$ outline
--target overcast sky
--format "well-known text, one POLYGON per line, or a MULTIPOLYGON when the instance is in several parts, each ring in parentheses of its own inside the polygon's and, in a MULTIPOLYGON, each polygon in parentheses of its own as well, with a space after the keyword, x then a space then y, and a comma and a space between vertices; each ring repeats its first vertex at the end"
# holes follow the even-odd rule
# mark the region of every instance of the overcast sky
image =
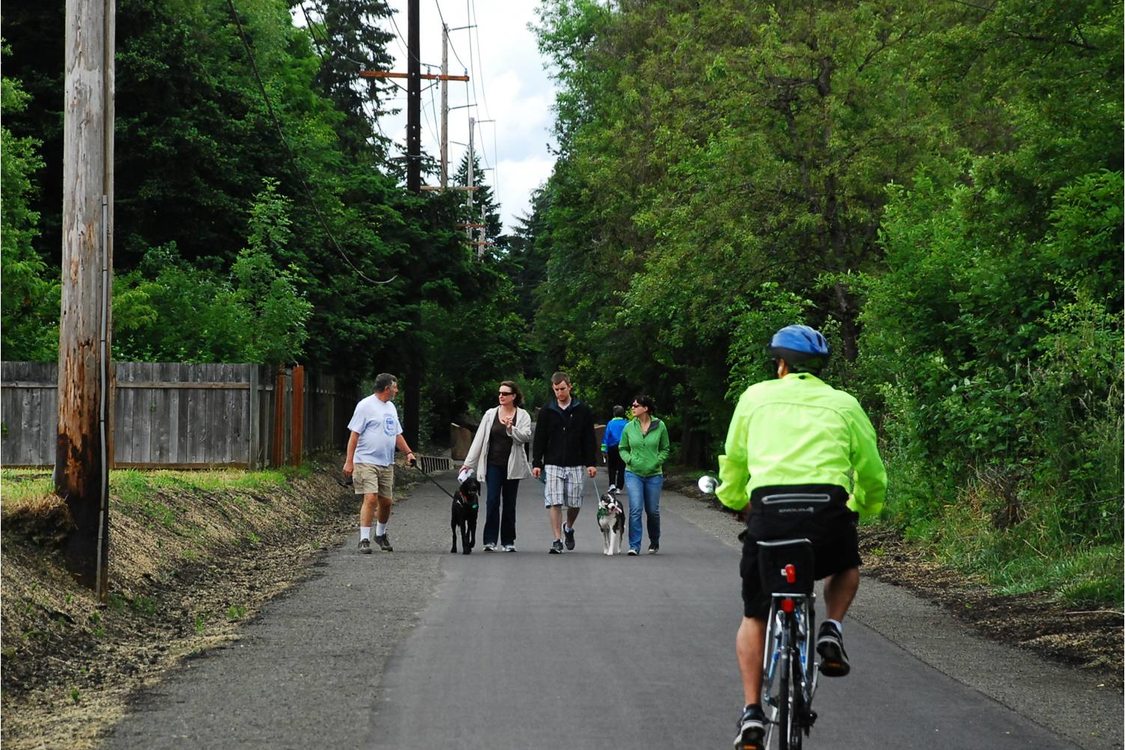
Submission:
MULTIPOLYGON (((450 30, 449 73, 470 75, 470 83, 449 82, 449 173, 452 178, 467 148, 470 115, 478 121, 474 144, 486 169, 484 181, 493 187, 506 231, 513 231, 518 218, 529 212, 529 194, 549 177, 554 160, 549 151, 554 91, 528 24, 536 20, 534 0, 420 0, 420 38, 423 72, 440 73, 442 45, 442 17, 450 30)), ((423 80, 421 134, 423 150, 437 159, 439 155, 441 95, 437 83, 423 80)), ((407 0, 388 0, 396 11, 395 24, 386 24, 389 31, 397 35, 390 47, 397 60, 395 70, 406 72, 407 0)), ((403 111, 398 117, 381 119, 382 131, 402 147, 405 141, 405 80, 400 81, 403 87, 389 104, 403 111)), ((437 184, 436 175, 423 182, 437 184)))

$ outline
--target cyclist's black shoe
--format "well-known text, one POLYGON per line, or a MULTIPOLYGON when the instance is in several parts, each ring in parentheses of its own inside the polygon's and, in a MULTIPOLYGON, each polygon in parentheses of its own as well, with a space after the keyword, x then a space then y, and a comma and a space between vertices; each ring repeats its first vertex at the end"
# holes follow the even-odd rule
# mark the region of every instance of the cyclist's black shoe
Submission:
POLYGON ((766 720, 764 713, 759 704, 746 706, 738 723, 738 734, 734 741, 735 750, 763 750, 766 720))
POLYGON ((843 645, 842 634, 833 623, 825 622, 819 627, 816 650, 821 657, 820 672, 827 677, 842 677, 847 675, 851 669, 846 652, 843 645))

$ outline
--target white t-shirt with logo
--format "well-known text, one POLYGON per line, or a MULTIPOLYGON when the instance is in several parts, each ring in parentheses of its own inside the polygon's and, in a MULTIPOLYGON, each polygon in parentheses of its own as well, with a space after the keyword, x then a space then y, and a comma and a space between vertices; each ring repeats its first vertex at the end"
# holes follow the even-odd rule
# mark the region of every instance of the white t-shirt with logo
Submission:
POLYGON ((403 432, 393 401, 383 401, 373 394, 359 401, 348 426, 349 430, 359 434, 353 462, 386 466, 393 464, 397 436, 403 432))

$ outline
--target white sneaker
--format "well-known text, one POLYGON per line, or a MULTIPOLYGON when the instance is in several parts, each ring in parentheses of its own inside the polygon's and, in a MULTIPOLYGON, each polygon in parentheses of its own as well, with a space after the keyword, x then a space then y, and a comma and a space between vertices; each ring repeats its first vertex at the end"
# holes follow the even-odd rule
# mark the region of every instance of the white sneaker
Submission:
POLYGON ((508 544, 503 546, 503 551, 508 553, 517 551, 514 544, 508 544))
POLYGON ((497 548, 497 545, 493 543, 488 543, 483 545, 483 551, 488 552, 495 552, 497 548))

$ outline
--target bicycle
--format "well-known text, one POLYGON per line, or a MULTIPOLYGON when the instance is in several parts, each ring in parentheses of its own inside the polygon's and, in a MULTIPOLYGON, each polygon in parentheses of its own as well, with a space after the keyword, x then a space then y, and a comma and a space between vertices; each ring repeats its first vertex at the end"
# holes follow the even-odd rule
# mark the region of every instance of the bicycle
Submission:
MULTIPOLYGON (((808 736, 817 716, 812 707, 819 674, 815 642, 814 550, 811 541, 805 538, 758 541, 759 568, 763 591, 770 592, 771 602, 765 638, 761 704, 768 720, 761 748, 749 748, 745 750, 764 750, 775 747, 779 750, 800 750, 804 737, 808 736)), ((698 480, 698 488, 706 494, 713 494, 719 482, 713 477, 705 476, 698 480)))
POLYGON ((814 556, 812 544, 807 538, 757 542, 763 589, 771 593, 771 606, 767 621, 766 644, 763 666, 762 705, 768 720, 763 748, 773 747, 772 740, 776 732, 778 750, 800 750, 803 737, 807 737, 817 717, 812 705, 819 677, 815 646, 815 629, 814 556))

